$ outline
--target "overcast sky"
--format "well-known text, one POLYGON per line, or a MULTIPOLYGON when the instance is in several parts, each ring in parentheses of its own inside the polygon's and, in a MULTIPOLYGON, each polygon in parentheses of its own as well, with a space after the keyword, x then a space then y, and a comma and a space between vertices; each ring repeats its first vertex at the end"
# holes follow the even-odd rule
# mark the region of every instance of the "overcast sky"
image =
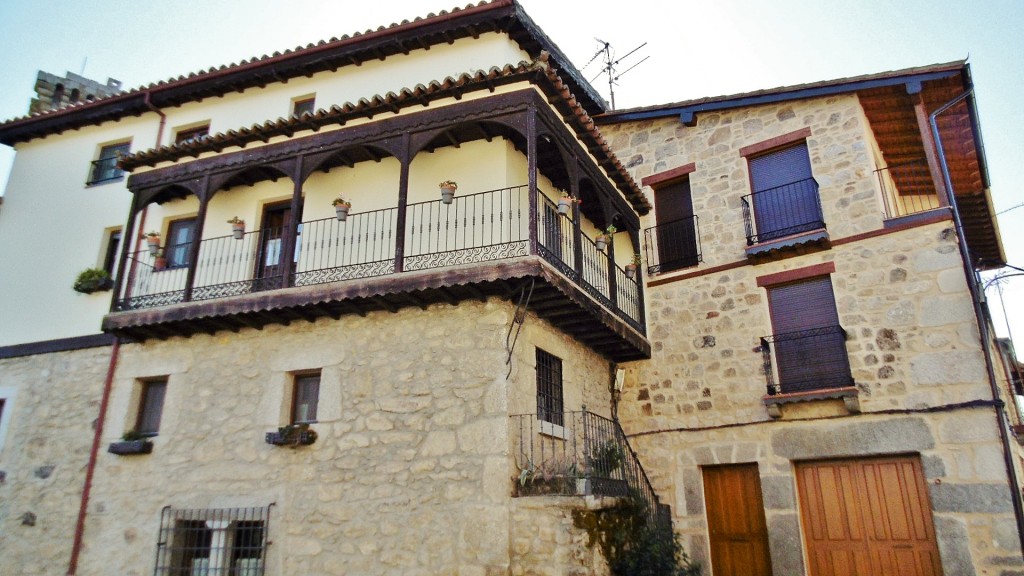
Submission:
MULTIPOLYGON (((598 49, 598 39, 610 42, 619 57, 646 42, 646 46, 624 60, 620 71, 648 56, 647 60, 621 77, 615 99, 619 109, 865 74, 970 58, 996 210, 1007 211, 998 218, 1009 263, 1024 269, 1024 208, 1012 209, 1023 202, 1024 160, 1018 157, 1024 125, 1020 91, 1024 88, 1024 3, 1014 0, 756 0, 634 0, 612 3, 520 0, 527 12, 578 67, 584 67, 598 49)), ((38 69, 57 74, 72 71, 100 81, 116 77, 127 88, 400 21, 458 6, 445 0, 327 1, 323 0, 0 0, 0 119, 25 115, 38 69)), ((1014 335, 1024 347, 1024 276, 1005 280, 1004 293, 1014 335)), ((13 152, 0 145, 0 190, 5 185, 13 152)), ((594 79, 601 71, 597 62, 584 68, 584 77, 594 79)), ((607 77, 599 77, 593 84, 608 99, 607 77)), ((997 328, 1005 335, 1001 311, 996 308, 997 328)))

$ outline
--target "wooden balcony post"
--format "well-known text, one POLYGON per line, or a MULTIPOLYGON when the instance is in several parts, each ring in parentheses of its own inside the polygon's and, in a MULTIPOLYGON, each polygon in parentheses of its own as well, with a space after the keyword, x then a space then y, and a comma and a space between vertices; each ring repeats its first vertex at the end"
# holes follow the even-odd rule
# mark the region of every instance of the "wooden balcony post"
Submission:
POLYGON ((622 309, 618 302, 616 269, 615 258, 615 246, 614 235, 610 235, 607 249, 608 269, 608 273, 609 299, 616 307, 622 309))
MULTIPOLYGON (((581 221, 582 215, 579 202, 575 202, 572 207, 573 215, 574 256, 574 270, 581 279, 583 276, 583 258, 581 221)), ((571 166, 570 194, 578 200, 580 199, 579 178, 579 163, 578 158, 574 156, 571 166)))
POLYGON ((951 200, 947 192, 936 150, 936 144, 933 138, 928 119, 928 114, 921 94, 922 86, 920 82, 916 82, 907 85, 907 91, 911 96, 914 102, 914 109, 928 167, 940 206, 949 206, 951 200))
POLYGON ((395 272, 400 274, 404 269, 404 256, 406 236, 409 172, 411 160, 410 154, 411 146, 411 136, 409 132, 404 132, 401 138, 400 177, 397 206, 394 265, 395 272))
MULTIPOLYGON (((137 240, 141 234, 141 230, 134 230, 136 218, 139 212, 138 203, 138 197, 133 193, 128 220, 123 229, 114 290, 113 290, 110 310, 115 311, 119 297, 124 291, 124 299, 127 300, 130 296, 130 285, 125 285, 126 280, 130 283, 131 275, 126 273, 127 260, 129 255, 137 245, 137 240)), ((134 260, 132 268, 134 269, 134 260)))
POLYGON ((537 149, 536 106, 531 103, 527 111, 526 121, 527 125, 528 184, 529 196, 529 253, 534 255, 538 254, 538 242, 539 202, 537 186, 537 149))
POLYGON ((192 237, 192 240, 189 246, 188 259, 188 265, 183 295, 183 301, 187 302, 191 300, 193 290, 193 286, 197 271, 199 251, 202 240, 208 205, 211 193, 209 189, 210 181, 209 173, 203 176, 202 189, 204 193, 199 197, 200 204, 192 237))
POLYGON ((301 221, 302 194, 303 188, 303 163, 304 155, 295 156, 295 164, 293 168, 293 192, 289 210, 290 218, 284 225, 281 259, 281 287, 287 287, 292 285, 292 278, 294 271, 295 248, 297 240, 298 226, 301 221))

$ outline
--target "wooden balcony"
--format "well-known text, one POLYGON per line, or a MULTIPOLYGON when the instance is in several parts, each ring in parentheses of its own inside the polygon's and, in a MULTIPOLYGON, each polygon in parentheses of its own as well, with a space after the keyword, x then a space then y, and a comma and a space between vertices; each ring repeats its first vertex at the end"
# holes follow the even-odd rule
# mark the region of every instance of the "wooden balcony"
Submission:
MULTIPOLYGON (((536 192, 537 218, 531 223, 528 185, 458 196, 450 205, 438 200, 407 205, 403 219, 397 207, 348 215, 344 222, 334 218, 301 222, 296 226, 252 230, 239 235, 208 238, 199 242, 194 268, 185 261, 161 262, 147 250, 128 255, 110 314, 104 319, 103 330, 132 339, 162 338, 262 326, 377 311, 395 312, 408 306, 425 308, 438 303, 456 304, 467 299, 485 300, 493 296, 525 302, 526 308, 607 357, 619 361, 649 357, 650 345, 645 336, 642 283, 614 262, 613 246, 603 251, 579 228, 580 212, 562 214, 541 190, 536 192)), ((160 246, 160 255, 193 254, 193 246, 160 246)))

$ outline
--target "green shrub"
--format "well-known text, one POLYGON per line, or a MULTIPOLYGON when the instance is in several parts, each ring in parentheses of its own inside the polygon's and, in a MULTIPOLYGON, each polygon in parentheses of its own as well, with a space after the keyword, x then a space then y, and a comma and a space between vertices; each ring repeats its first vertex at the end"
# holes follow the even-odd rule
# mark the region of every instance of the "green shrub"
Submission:
POLYGON ((113 280, 107 271, 99 268, 90 268, 81 272, 74 283, 73 289, 78 292, 88 294, 99 291, 112 289, 113 285, 113 280))

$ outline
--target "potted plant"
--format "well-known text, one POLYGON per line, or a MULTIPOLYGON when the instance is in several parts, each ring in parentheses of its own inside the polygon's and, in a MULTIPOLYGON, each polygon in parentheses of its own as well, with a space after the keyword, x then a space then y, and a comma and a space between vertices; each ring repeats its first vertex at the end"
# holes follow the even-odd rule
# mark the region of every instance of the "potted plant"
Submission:
POLYGON ((303 445, 310 445, 314 443, 318 436, 315 430, 311 429, 308 423, 302 423, 298 424, 291 424, 281 427, 275 432, 267 432, 265 436, 265 443, 278 446, 289 446, 293 448, 303 445))
POLYGON ((332 205, 335 207, 336 213, 336 217, 338 221, 346 221, 351 206, 351 202, 346 200, 340 195, 332 201, 332 205))
POLYGON ((581 204, 581 200, 578 199, 571 195, 567 194, 559 197, 557 210, 559 215, 567 215, 570 211, 573 204, 581 204))
POLYGON ((111 443, 108 447, 108 452, 113 454, 122 455, 147 454, 151 453, 153 448, 153 443, 147 437, 133 429, 125 432, 120 441, 111 443))
POLYGON ((152 255, 156 255, 156 254, 160 247, 160 233, 156 231, 149 231, 144 234, 147 241, 149 252, 152 255))
POLYGON ((153 269, 156 271, 161 271, 166 269, 167 265, 167 260, 162 250, 158 250, 154 255, 154 260, 153 269))
POLYGON ((88 294, 99 291, 108 290, 113 287, 113 280, 107 271, 101 268, 90 268, 81 272, 78 276, 73 285, 74 290, 81 293, 88 294))
POLYGON ((611 225, 606 228, 604 232, 598 235, 595 239, 595 243, 598 250, 604 251, 606 247, 611 241, 613 235, 617 232, 617 227, 611 225))
POLYGON ((241 240, 245 233, 245 221, 241 219, 236 216, 226 222, 232 225, 232 234, 235 239, 241 240))
POLYGON ((635 277, 637 270, 642 262, 640 253, 635 253, 632 258, 631 262, 625 266, 625 274, 627 278, 631 279, 635 277))
POLYGON ((453 202, 454 194, 458 187, 457 182, 450 180, 446 180, 439 184, 443 204, 450 204, 453 202))

